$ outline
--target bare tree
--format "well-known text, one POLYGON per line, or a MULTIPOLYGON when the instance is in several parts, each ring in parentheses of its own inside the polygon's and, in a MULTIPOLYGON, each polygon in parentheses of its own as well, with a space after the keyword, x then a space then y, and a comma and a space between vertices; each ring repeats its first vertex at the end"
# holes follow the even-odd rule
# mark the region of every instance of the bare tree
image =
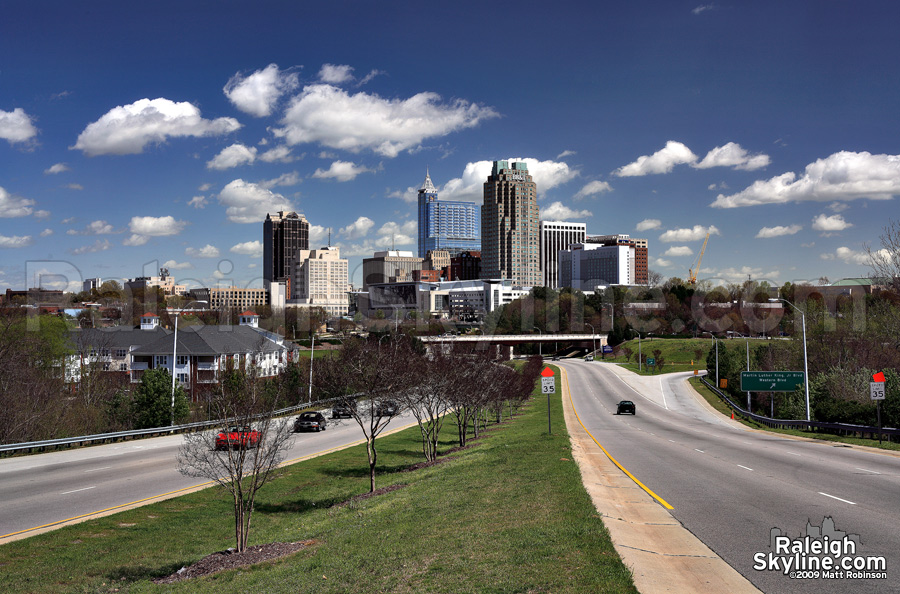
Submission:
POLYGON ((212 396, 211 407, 215 418, 226 420, 237 431, 223 430, 226 442, 219 440, 220 432, 215 430, 186 434, 178 455, 178 471, 184 475, 212 480, 232 496, 235 530, 236 551, 243 552, 247 546, 256 496, 259 490, 273 478, 286 452, 291 446, 290 437, 293 429, 289 418, 275 418, 273 414, 276 398, 266 392, 251 367, 250 371, 230 369, 225 372, 221 387, 212 396))
POLYGON ((465 357, 457 351, 452 350, 445 352, 439 348, 430 356, 420 358, 410 365, 416 376, 413 385, 402 394, 400 400, 416 419, 419 427, 422 439, 423 455, 428 462, 437 459, 437 447, 440 433, 447 413, 451 406, 451 395, 461 387, 456 374, 464 373, 465 357))
POLYGON ((352 339, 344 341, 338 355, 321 361, 314 369, 314 382, 324 397, 334 399, 336 405, 346 409, 361 429, 366 440, 370 479, 370 491, 375 491, 375 469, 377 461, 376 438, 386 429, 393 415, 399 412, 399 398, 410 386, 414 376, 410 371, 414 354, 406 337, 395 335, 386 335, 377 340, 352 339))
POLYGON ((874 251, 869 245, 864 246, 868 259, 867 265, 872 269, 871 278, 887 285, 896 293, 900 293, 900 221, 891 220, 889 224, 884 227, 884 232, 880 237, 882 248, 874 251))

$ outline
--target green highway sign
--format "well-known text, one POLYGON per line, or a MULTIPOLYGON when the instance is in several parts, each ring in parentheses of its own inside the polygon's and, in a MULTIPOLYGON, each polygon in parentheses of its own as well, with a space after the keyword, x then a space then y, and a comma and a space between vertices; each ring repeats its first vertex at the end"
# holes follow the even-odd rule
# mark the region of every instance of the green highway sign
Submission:
POLYGON ((754 392, 769 392, 773 391, 786 392, 793 391, 804 383, 804 373, 799 371, 745 371, 741 373, 741 391, 754 392))

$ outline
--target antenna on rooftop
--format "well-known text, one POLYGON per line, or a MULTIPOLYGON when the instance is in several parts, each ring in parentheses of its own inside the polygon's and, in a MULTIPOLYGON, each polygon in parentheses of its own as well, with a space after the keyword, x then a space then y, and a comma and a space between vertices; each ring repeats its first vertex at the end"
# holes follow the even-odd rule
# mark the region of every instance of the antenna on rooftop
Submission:
POLYGON ((330 249, 331 245, 331 233, 332 229, 330 226, 328 229, 328 246, 330 249))

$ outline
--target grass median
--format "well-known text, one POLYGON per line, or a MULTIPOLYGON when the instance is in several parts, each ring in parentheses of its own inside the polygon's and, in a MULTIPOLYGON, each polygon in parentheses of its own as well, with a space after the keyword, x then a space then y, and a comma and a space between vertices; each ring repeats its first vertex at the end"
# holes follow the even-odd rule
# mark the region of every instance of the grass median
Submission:
MULTIPOLYGON (((310 546, 284 559, 169 585, 156 585, 150 580, 165 576, 208 555, 233 546, 233 524, 228 497, 214 488, 0 546, 0 580, 9 592, 320 592, 350 593, 405 592, 501 593, 506 592, 635 592, 630 572, 621 562, 598 515, 584 489, 571 453, 558 392, 551 397, 552 435, 547 432, 547 396, 536 395, 514 419, 491 425, 469 448, 445 455, 441 464, 408 470, 422 459, 417 427, 380 439, 377 487, 398 487, 392 491, 359 501, 352 498, 368 491, 366 456, 363 447, 354 447, 287 467, 281 477, 260 491, 249 543, 310 541, 310 546)), ((448 418, 440 451, 451 450, 456 429, 448 418)))

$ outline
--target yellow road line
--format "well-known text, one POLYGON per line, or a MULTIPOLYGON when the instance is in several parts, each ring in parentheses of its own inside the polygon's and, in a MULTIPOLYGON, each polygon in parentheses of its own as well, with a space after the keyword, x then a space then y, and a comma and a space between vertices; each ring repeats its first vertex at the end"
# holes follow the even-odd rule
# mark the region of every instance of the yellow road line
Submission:
POLYGON ((664 507, 670 510, 675 509, 671 505, 652 491, 626 469, 616 460, 610 454, 604 447, 590 432, 586 427, 578 414, 571 396, 571 392, 568 381, 566 369, 562 369, 562 381, 564 385, 564 390, 568 395, 574 414, 585 431, 604 453, 609 459, 613 463, 647 493, 656 500, 664 507))

